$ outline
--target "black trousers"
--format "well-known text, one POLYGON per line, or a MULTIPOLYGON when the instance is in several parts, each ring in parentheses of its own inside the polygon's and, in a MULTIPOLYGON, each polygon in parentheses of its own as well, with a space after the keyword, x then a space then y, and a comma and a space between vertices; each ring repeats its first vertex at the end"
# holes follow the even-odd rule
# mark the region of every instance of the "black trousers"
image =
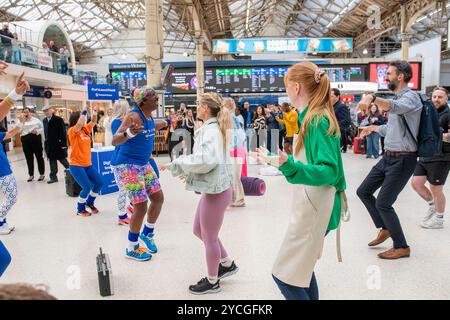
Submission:
POLYGON ((369 212, 374 223, 377 228, 383 228, 389 231, 394 244, 394 248, 404 248, 408 247, 399 219, 393 207, 398 196, 403 189, 413 173, 418 159, 414 156, 410 157, 388 157, 384 156, 373 168, 357 190, 357 194, 369 212), (377 198, 372 194, 381 187, 377 198))
POLYGON ((344 128, 340 128, 341 134, 341 149, 344 153, 345 152, 347 151, 348 141, 348 130, 344 128))
POLYGON ((40 175, 45 175, 45 165, 43 157, 43 148, 42 144, 41 135, 31 134, 26 135, 21 137, 21 140, 27 164, 29 176, 34 176, 34 156, 35 156, 38 164, 38 168, 40 175))
POLYGON ((66 158, 62 158, 60 159, 49 159, 50 167, 50 178, 51 180, 55 180, 57 179, 58 167, 58 161, 66 168, 64 169, 69 169, 69 163, 67 159, 66 158))

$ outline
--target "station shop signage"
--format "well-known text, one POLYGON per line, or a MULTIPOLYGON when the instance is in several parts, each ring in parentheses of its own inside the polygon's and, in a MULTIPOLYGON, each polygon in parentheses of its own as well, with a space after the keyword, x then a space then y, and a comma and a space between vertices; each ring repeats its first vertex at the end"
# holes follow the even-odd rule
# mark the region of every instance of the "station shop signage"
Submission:
POLYGON ((50 56, 44 53, 36 53, 29 49, 23 48, 19 51, 21 51, 21 61, 28 64, 42 66, 42 67, 53 68, 53 58, 50 56))
POLYGON ((88 96, 89 100, 118 100, 119 98, 119 88, 118 86, 106 85, 91 85, 91 84, 87 86, 88 92, 88 96))
POLYGON ((30 85, 30 89, 24 94, 24 97, 45 98, 45 92, 46 91, 45 87, 37 86, 30 85))
POLYGON ((353 51, 353 38, 274 38, 272 39, 219 39, 213 40, 213 54, 221 54, 242 53, 246 54, 255 53, 284 53, 288 52, 297 53, 348 53, 353 51))

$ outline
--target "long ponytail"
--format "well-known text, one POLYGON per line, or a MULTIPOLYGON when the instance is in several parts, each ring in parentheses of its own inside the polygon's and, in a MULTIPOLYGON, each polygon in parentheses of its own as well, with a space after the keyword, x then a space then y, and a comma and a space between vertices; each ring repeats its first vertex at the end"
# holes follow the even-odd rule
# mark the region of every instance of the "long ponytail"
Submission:
POLYGON ((307 134, 309 127, 315 118, 320 117, 325 117, 329 122, 329 128, 327 134, 332 135, 339 136, 340 134, 339 126, 335 115, 331 98, 331 92, 330 82, 328 76, 319 70, 318 66, 310 62, 302 62, 294 65, 289 69, 285 77, 285 82, 290 81, 301 83, 305 88, 311 97, 306 114, 302 122, 296 142, 295 153, 297 155, 304 146, 304 139, 307 134))
POLYGON ((213 92, 208 93, 200 95, 200 102, 207 105, 211 112, 212 116, 217 118, 218 127, 221 133, 222 138, 224 146, 226 147, 230 144, 231 138, 231 132, 232 126, 231 115, 228 109, 224 105, 224 100, 221 95, 213 92))

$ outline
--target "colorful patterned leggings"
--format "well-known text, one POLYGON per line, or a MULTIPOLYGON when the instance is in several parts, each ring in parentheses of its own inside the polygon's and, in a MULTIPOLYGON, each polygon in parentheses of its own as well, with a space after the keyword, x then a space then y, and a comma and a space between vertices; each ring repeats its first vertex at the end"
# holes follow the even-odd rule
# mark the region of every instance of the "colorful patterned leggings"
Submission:
POLYGON ((0 177, 0 222, 2 222, 6 219, 7 215, 17 200, 17 184, 13 174, 11 174, 6 176, 0 177))

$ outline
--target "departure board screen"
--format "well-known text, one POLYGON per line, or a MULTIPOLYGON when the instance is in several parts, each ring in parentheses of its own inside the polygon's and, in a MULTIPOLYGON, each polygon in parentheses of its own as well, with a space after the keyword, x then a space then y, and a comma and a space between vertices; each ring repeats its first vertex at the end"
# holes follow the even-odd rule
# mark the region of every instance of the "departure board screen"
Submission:
MULTIPOLYGON (((205 92, 234 93, 254 93, 285 92, 284 78, 289 66, 277 66, 273 67, 261 66, 254 66, 250 67, 209 67, 205 68, 205 92)), ((368 65, 322 65, 321 67, 326 73, 332 82, 364 81, 368 81, 369 75, 369 69, 368 65)), ((196 69, 191 67, 184 68, 176 68, 172 74, 166 92, 170 94, 195 94, 197 89, 198 84, 196 69)), ((128 91, 135 87, 146 85, 146 74, 145 70, 142 71, 126 70, 124 71, 115 71, 111 72, 112 78, 122 91, 128 91)))
POLYGON ((111 75, 113 80, 113 84, 117 84, 119 86, 119 90, 123 93, 129 94, 132 89, 138 87, 145 86, 147 82, 147 75, 146 71, 115 71, 111 73, 111 75))

